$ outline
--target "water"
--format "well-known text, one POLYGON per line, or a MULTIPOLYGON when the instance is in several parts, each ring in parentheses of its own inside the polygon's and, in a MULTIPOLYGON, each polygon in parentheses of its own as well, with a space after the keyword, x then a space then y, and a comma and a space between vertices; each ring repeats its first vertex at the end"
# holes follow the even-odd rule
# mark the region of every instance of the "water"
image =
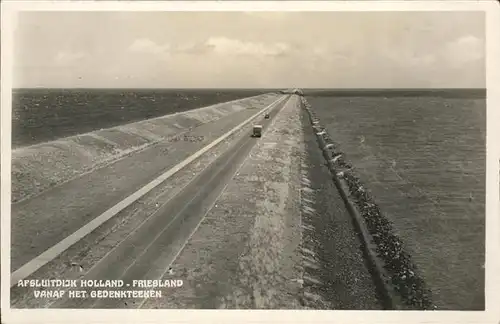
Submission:
POLYGON ((436 292, 435 298, 438 305, 446 309, 484 309, 484 273, 485 239, 486 100, 476 93, 448 93, 444 95, 430 92, 416 95, 385 92, 372 95, 313 93, 307 99, 334 140, 339 143, 347 158, 355 166, 357 174, 370 190, 381 209, 393 223, 396 231, 400 235, 431 288, 436 292))
POLYGON ((13 119, 12 130, 12 142, 13 148, 25 146, 110 127, 202 107, 218 103, 261 94, 266 91, 254 90, 203 90, 135 89, 15 89, 13 93, 12 115, 13 119))

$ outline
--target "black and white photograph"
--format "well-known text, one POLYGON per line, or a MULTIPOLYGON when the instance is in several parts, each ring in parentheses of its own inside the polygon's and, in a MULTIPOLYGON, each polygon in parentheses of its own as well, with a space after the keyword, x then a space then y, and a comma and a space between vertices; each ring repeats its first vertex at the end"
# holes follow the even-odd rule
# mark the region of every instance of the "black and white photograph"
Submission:
POLYGON ((483 7, 476 10, 339 10, 252 10, 249 3, 228 11, 213 9, 184 10, 172 6, 164 10, 99 9, 98 3, 53 9, 47 4, 44 10, 19 9, 11 19, 9 107, 2 106, 2 156, 9 149, 10 167, 2 157, 2 186, 9 185, 10 215, 2 215, 2 301, 12 311, 22 309, 107 309, 172 309, 415 311, 486 311, 492 297, 488 295, 486 269, 499 246, 487 246, 487 238, 499 242, 487 232, 491 208, 498 208, 498 163, 491 167, 486 157, 499 161, 486 142, 493 143, 487 101, 487 14, 483 7))

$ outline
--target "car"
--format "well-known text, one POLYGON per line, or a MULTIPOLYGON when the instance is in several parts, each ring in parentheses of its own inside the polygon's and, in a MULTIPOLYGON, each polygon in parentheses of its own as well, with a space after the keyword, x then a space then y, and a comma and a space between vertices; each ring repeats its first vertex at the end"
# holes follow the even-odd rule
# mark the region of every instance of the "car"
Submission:
POLYGON ((254 125, 253 128, 252 137, 261 137, 262 133, 262 126, 260 125, 254 125))
POLYGON ((270 117, 269 113, 266 113, 264 117, 265 119, 269 119, 270 117))

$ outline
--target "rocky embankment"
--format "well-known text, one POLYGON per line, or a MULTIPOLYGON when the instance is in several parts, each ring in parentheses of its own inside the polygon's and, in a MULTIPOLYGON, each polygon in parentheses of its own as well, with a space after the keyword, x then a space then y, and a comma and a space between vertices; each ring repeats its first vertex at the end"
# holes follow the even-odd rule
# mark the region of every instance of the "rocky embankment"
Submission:
POLYGON ((350 213, 353 217, 363 243, 364 252, 373 269, 375 282, 384 293, 386 308, 395 309, 431 310, 436 308, 433 303, 431 291, 427 287, 411 257, 404 249, 404 244, 394 231, 391 222, 385 217, 373 198, 369 191, 356 175, 356 169, 347 160, 344 153, 340 151, 338 145, 320 124, 307 100, 303 97, 301 102, 308 113, 320 147, 327 162, 328 167, 350 213))

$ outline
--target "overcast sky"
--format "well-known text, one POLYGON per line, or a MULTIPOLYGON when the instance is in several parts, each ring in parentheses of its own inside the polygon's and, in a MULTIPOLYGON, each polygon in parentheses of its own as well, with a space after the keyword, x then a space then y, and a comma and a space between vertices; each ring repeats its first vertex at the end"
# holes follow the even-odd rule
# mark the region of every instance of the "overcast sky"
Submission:
POLYGON ((269 88, 308 87, 332 88, 337 87, 485 87, 485 47, 484 14, 480 12, 273 12, 264 13, 222 12, 23 12, 18 16, 14 48, 14 87, 88 87, 92 88, 143 87, 222 87, 269 88))

